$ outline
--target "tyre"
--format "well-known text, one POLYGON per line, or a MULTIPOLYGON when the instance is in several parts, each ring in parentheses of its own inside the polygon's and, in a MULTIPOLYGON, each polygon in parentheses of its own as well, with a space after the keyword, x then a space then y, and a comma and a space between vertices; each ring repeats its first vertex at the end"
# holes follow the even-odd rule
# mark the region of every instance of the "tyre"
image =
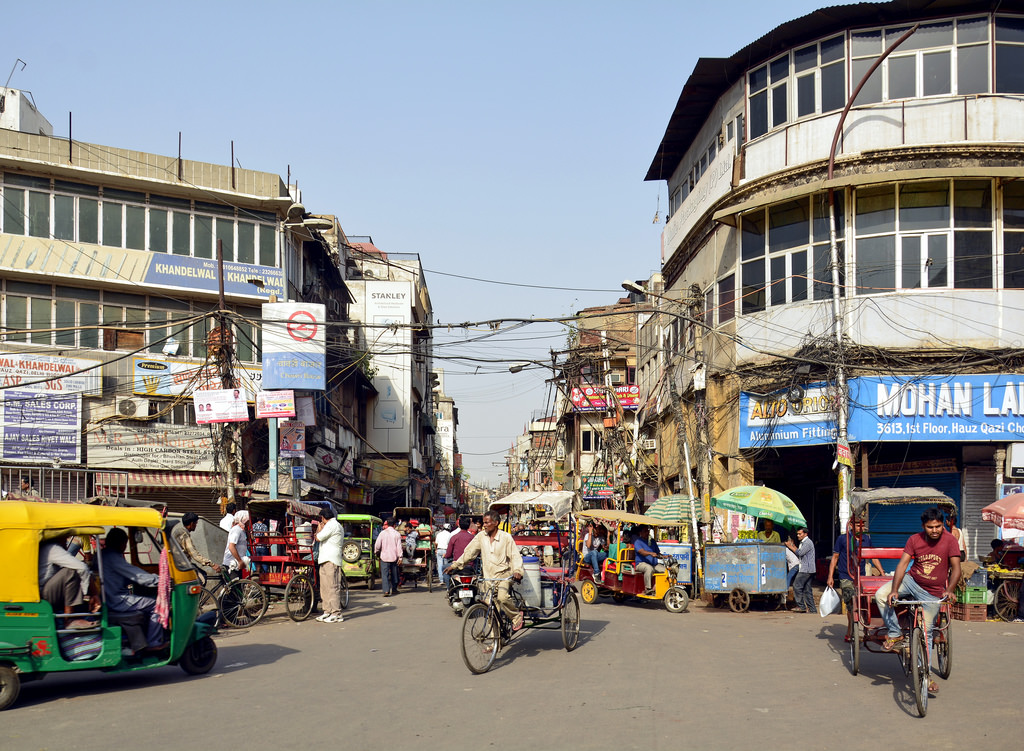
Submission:
POLYGON ((686 611, 690 602, 688 594, 684 588, 679 586, 674 586, 669 588, 663 598, 663 603, 667 611, 674 613, 680 613, 686 611))
POLYGON ((599 591, 595 582, 591 580, 586 580, 581 583, 580 592, 582 601, 587 604, 593 604, 598 599, 599 591))
POLYGON ((863 631, 862 624, 858 621, 854 621, 853 626, 852 635, 850 645, 851 667, 850 665, 851 673, 855 676, 859 673, 860 663, 861 646, 863 631))
POLYGON ((425 563, 427 584, 428 588, 428 592, 432 592, 434 580, 433 576, 434 562, 435 555, 428 550, 427 559, 425 563))
POLYGON ((578 644, 580 625, 580 609, 579 598, 575 590, 570 589, 561 612, 561 628, 563 643, 566 651, 572 651, 578 644))
POLYGON ((211 590, 204 586, 200 592, 197 618, 209 612, 215 612, 216 616, 215 625, 219 626, 223 620, 216 597, 211 590))
POLYGON ((218 653, 216 645, 211 637, 207 636, 188 645, 179 659, 179 665, 188 675, 201 675, 209 672, 216 663, 218 653))
POLYGON ((358 542, 351 541, 344 544, 342 550, 342 560, 351 564, 359 561, 361 557, 362 553, 360 545, 358 542))
POLYGON ((730 609, 734 612, 740 613, 745 612, 749 609, 750 603, 750 595, 740 588, 736 588, 729 593, 728 602, 730 609))
POLYGON ((939 628, 936 632, 934 648, 936 652, 937 675, 945 680, 949 678, 952 666, 952 644, 951 637, 952 633, 951 622, 947 615, 943 613, 940 616, 939 628))
POLYGON ((374 589, 375 579, 374 572, 371 566, 367 579, 367 591, 371 591, 374 589))
POLYGON ((476 603, 464 614, 462 633, 461 649, 464 662, 469 670, 476 675, 486 672, 491 668, 498 651, 500 642, 500 633, 496 615, 491 613, 489 607, 481 603, 476 603))
POLYGON ((914 627, 911 639, 911 677, 916 705, 920 716, 925 717, 927 713, 929 674, 929 664, 924 631, 919 627, 914 627))
POLYGON ((285 609, 290 619, 296 622, 304 621, 311 615, 315 602, 312 579, 305 575, 298 575, 291 578, 285 588, 284 597, 285 609))
POLYGON ((17 672, 11 667, 4 665, 0 665, 0 710, 8 709, 18 698, 20 691, 20 679, 17 672))
POLYGON ((1021 582, 1020 580, 1004 580, 996 591, 995 602, 995 610, 998 617, 1005 622, 1013 622, 1017 616, 1021 582))
POLYGON ((247 579, 242 579, 229 583, 219 603, 222 617, 227 625, 237 628, 243 628, 255 625, 265 614, 267 607, 267 598, 264 589, 254 581, 247 579))

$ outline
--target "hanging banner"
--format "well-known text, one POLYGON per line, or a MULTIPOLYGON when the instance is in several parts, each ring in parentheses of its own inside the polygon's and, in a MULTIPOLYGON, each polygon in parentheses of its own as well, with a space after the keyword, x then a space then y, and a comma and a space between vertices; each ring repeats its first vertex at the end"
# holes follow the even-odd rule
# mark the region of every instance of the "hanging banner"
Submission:
POLYGON ((263 330, 262 362, 264 373, 264 387, 270 389, 326 390, 325 367, 325 340, 326 310, 324 304, 300 303, 269 303, 262 306, 263 330))
POLYGON ((305 456, 305 427, 303 423, 296 421, 284 421, 279 424, 280 434, 279 456, 284 457, 300 458, 305 456))
MULTIPOLYGON (((214 390, 223 388, 223 381, 219 367, 192 360, 150 356, 132 358, 133 394, 149 396, 174 396, 189 395, 198 390, 214 390)), ((245 366, 236 364, 234 368, 235 386, 241 389, 247 401, 252 402, 261 387, 262 371, 259 366, 245 366)))
POLYGON ((256 415, 258 419, 273 418, 291 418, 295 416, 295 403, 294 392, 290 390, 264 391, 258 393, 256 399, 256 415))
POLYGON ((193 398, 197 424, 244 422, 250 420, 245 396, 240 389, 219 389, 199 391, 194 392, 193 398))

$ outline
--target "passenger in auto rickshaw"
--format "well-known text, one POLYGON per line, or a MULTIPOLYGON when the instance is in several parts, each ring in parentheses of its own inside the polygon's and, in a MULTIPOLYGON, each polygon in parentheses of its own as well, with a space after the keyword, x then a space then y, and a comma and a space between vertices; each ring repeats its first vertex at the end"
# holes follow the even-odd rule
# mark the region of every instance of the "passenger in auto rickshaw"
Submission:
POLYGON ((145 595, 137 594, 129 589, 129 584, 155 588, 159 585, 159 577, 134 566, 126 561, 124 555, 128 542, 128 536, 124 529, 114 528, 107 533, 104 547, 100 554, 103 579, 102 586, 104 599, 110 612, 110 620, 121 626, 130 646, 123 651, 127 657, 144 650, 158 651, 165 646, 163 628, 155 611, 156 598, 145 595))
MULTIPOLYGON (((101 600, 94 590, 92 572, 86 563, 71 553, 67 547, 69 535, 65 535, 41 544, 39 550, 39 582, 41 598, 50 603, 55 613, 70 615, 78 613, 84 614, 83 607, 88 600, 89 606, 88 613, 94 613, 101 609, 101 600)), ((90 628, 96 625, 91 621, 81 617, 65 622, 64 627, 73 629, 90 628)))

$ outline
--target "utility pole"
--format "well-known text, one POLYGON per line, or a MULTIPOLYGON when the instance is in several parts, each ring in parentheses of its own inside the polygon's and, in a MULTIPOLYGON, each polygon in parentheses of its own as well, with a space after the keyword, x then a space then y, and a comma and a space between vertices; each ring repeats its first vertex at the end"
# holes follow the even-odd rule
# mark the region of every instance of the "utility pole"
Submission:
MULTIPOLYGON (((217 327, 210 337, 210 344, 215 347, 222 389, 233 389, 235 385, 232 367, 233 349, 233 341, 226 310, 224 283, 223 240, 217 239, 218 290, 218 300, 217 327)), ((221 459, 224 464, 225 483, 226 487, 225 497, 229 503, 234 503, 236 479, 234 460, 234 428, 232 423, 225 423, 221 425, 220 449, 221 459)))

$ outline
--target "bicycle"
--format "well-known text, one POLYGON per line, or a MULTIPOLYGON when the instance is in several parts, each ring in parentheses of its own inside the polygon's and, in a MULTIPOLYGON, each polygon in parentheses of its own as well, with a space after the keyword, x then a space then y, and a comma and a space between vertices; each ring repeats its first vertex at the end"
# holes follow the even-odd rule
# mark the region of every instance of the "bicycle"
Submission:
POLYGON ((937 661, 936 673, 941 678, 948 679, 952 665, 952 651, 949 624, 949 611, 947 599, 939 599, 940 606, 935 625, 929 627, 923 606, 934 604, 936 601, 926 601, 901 599, 896 601, 895 607, 903 606, 898 618, 903 632, 903 643, 896 653, 905 675, 910 675, 918 712, 921 717, 926 716, 931 680, 931 642, 934 641, 937 661), (928 639, 930 630, 933 638, 928 639))
POLYGON ((217 612, 216 625, 223 623, 234 628, 243 628, 255 625, 261 620, 268 607, 267 596, 262 586, 254 580, 246 577, 216 575, 210 576, 200 571, 203 584, 199 602, 199 615, 213 611, 217 612), (219 582, 212 589, 206 585, 212 578, 219 582))

